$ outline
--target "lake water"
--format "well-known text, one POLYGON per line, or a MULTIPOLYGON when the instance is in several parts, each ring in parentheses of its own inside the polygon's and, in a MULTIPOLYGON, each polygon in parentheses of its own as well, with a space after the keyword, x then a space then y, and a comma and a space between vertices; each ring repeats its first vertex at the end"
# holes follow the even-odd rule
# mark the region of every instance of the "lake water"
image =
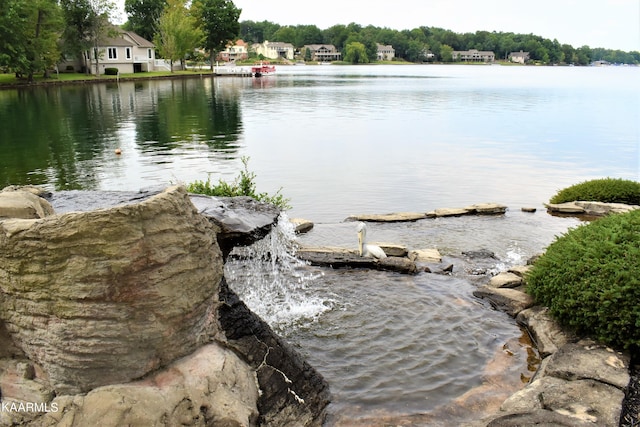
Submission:
POLYGON ((407 416, 414 424, 475 417, 465 399, 472 393, 495 380, 495 364, 509 354, 510 362, 499 365, 503 390, 520 388, 532 354, 514 321, 473 297, 472 290, 489 275, 474 276, 468 273, 479 267, 493 273, 523 262, 580 221, 549 216, 541 206, 559 189, 590 178, 611 177, 640 180, 640 68, 622 67, 426 66, 280 66, 276 75, 262 78, 204 78, 0 91, 0 184, 38 184, 53 189, 138 189, 208 178, 232 180, 241 169, 241 156, 247 156, 260 191, 282 191, 291 201, 290 217, 303 217, 316 222, 313 231, 298 238, 300 244, 356 247, 355 224, 342 221, 351 214, 425 211, 492 201, 510 206, 504 217, 444 218, 397 224, 370 224, 369 239, 403 244, 412 249, 437 247, 454 266, 453 276, 422 274, 408 277, 394 273, 313 268, 286 261, 286 268, 267 263, 230 263, 226 268, 234 288, 329 380, 334 395, 330 423, 337 425, 400 423, 407 416), (462 257, 460 252, 482 248, 495 252, 497 259, 477 264, 462 257), (539 208, 535 214, 520 212, 522 206, 539 208))

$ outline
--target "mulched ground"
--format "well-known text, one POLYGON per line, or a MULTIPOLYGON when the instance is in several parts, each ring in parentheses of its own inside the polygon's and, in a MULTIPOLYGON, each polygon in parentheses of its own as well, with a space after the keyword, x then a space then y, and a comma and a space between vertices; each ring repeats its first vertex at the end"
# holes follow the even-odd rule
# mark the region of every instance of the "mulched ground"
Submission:
POLYGON ((639 427, 640 425, 640 360, 635 360, 635 362, 632 366, 631 371, 631 379, 623 403, 620 423, 620 427, 639 427))

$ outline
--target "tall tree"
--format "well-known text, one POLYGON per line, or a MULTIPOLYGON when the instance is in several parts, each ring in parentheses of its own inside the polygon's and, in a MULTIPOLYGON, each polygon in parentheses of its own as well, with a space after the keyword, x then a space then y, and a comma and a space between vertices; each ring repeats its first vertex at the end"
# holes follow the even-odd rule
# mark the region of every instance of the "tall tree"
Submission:
POLYGON ((28 27, 29 13, 29 4, 28 0, 0 0, 0 66, 4 66, 15 71, 16 66, 26 65, 26 45, 25 41, 27 40, 26 31, 28 27))
POLYGON ((187 9, 185 0, 168 0, 167 5, 160 17, 158 23, 158 31, 155 38, 155 43, 162 55, 166 58, 170 60, 171 70, 173 73, 173 63, 177 60, 183 60, 188 52, 192 51, 199 46, 202 40, 203 36, 202 30, 197 26, 197 22, 187 9))
POLYGON ((111 16, 115 9, 114 3, 110 0, 60 0, 63 11, 66 27, 63 35, 65 43, 65 50, 83 60, 87 74, 90 73, 91 59, 95 60, 96 74, 99 74, 99 58, 104 53, 99 50, 100 42, 115 32, 110 22, 111 16))
POLYGON ((349 62, 353 64, 362 64, 370 62, 367 53, 366 48, 364 44, 359 42, 351 42, 346 45, 345 52, 343 57, 344 61, 349 62))
POLYGON ((106 38, 116 36, 116 30, 110 22, 111 17, 115 9, 114 3, 110 0, 88 0, 91 7, 89 35, 93 51, 93 59, 95 62, 95 74, 100 76, 100 59, 104 53, 100 48, 106 38))
POLYGON ((15 72, 17 76, 25 76, 29 81, 33 81, 34 73, 42 71, 46 74, 58 62, 60 55, 58 40, 63 25, 58 4, 56 0, 5 0, 0 2, 1 9, 0 28, 0 65, 4 65, 15 72))
POLYGON ((129 19, 125 24, 124 28, 133 31, 148 40, 153 40, 158 29, 158 23, 161 15, 164 9, 167 5, 167 0, 125 0, 125 11, 129 19))
POLYGON ((213 64, 217 53, 224 49, 229 42, 238 36, 240 28, 239 17, 242 9, 238 9, 231 0, 193 0, 192 5, 194 16, 198 19, 199 25, 204 34, 204 46, 209 52, 211 70, 213 71, 213 64))
POLYGON ((85 68, 86 74, 89 74, 89 52, 92 46, 90 35, 90 30, 92 19, 92 9, 88 0, 61 0, 61 4, 65 23, 65 28, 63 34, 64 45, 63 49, 65 54, 69 54, 81 60, 85 68))

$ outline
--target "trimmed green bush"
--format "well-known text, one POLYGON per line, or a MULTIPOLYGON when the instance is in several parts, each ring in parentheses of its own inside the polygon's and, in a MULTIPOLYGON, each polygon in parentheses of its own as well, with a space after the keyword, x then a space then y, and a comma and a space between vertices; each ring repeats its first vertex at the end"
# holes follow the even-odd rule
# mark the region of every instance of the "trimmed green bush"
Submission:
POLYGON ((632 349, 636 351, 640 348, 640 209, 628 213, 612 215, 578 227, 557 238, 536 262, 526 277, 527 290, 540 304, 549 307, 551 314, 563 325, 617 348, 632 349))
POLYGON ((114 68, 108 67, 110 68, 105 68, 104 73, 106 75, 117 75, 118 73, 118 68, 114 68))
POLYGON ((596 201, 610 203, 622 203, 636 205, 640 205, 640 182, 629 180, 610 178, 602 178, 583 182, 561 190, 549 200, 552 204, 569 202, 574 201, 596 201))
POLYGON ((248 171, 248 157, 242 157, 243 169, 233 183, 228 183, 220 179, 217 185, 213 185, 208 176, 207 181, 197 181, 187 184, 186 188, 188 192, 198 194, 203 194, 212 196, 225 197, 248 196, 260 201, 272 204, 284 210, 290 209, 289 200, 282 195, 279 189, 273 196, 266 193, 258 193, 256 189, 255 179, 256 177, 255 173, 248 171))

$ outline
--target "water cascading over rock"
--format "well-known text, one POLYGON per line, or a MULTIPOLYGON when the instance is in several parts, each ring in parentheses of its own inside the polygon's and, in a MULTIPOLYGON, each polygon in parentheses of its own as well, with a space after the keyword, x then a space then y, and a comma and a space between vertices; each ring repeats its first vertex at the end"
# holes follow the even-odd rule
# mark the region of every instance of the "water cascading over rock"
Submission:
POLYGON ((48 202, 28 192, 12 189, 10 210, 3 210, 0 202, 0 394, 2 400, 51 403, 58 411, 33 414, 0 413, 0 425, 58 424, 153 425, 164 423, 186 425, 321 425, 330 396, 325 380, 242 303, 224 283, 223 256, 217 241, 224 232, 227 245, 237 229, 221 230, 221 216, 229 215, 255 238, 262 238, 267 216, 263 210, 251 228, 221 202, 212 198, 215 215, 207 216, 205 207, 195 207, 185 189, 176 185, 156 194, 136 195, 114 207, 99 202, 100 209, 54 214, 48 202), (21 195, 27 210, 19 211, 21 195), (43 206, 33 210, 34 201, 43 206))

